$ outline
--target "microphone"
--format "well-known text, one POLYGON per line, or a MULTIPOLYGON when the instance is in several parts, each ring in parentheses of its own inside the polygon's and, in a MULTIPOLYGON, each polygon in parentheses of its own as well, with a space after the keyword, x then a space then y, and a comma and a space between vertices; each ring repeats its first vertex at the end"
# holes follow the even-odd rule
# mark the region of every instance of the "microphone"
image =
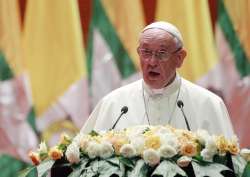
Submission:
POLYGON ((186 116, 183 109, 184 105, 183 101, 182 100, 178 100, 177 103, 177 105, 181 110, 183 116, 188 130, 190 131, 191 130, 186 116))
POLYGON ((114 129, 116 125, 119 121, 123 114, 126 114, 128 111, 128 107, 127 106, 123 106, 121 110, 121 112, 119 116, 116 121, 112 127, 111 129, 110 127, 110 130, 114 129))

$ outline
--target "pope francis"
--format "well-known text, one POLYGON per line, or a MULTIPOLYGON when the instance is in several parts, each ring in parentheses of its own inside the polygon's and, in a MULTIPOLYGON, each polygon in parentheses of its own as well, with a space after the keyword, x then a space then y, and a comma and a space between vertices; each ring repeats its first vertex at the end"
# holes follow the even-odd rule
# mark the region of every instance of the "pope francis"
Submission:
POLYGON ((140 62, 143 76, 143 79, 137 81, 113 91, 102 99, 98 104, 83 127, 81 131, 87 133, 93 129, 98 131, 103 130, 108 130, 112 128, 119 129, 137 125, 155 125, 159 124, 163 125, 168 124, 177 128, 187 129, 189 126, 191 130, 204 129, 213 134, 223 134, 227 137, 233 136, 233 130, 227 110, 221 98, 207 90, 184 79, 175 70, 181 67, 186 55, 186 51, 183 45, 183 41, 182 36, 178 29, 172 24, 165 22, 154 22, 144 28, 139 37, 139 44, 137 51, 140 58, 140 62), (177 103, 183 104, 178 106, 177 103))

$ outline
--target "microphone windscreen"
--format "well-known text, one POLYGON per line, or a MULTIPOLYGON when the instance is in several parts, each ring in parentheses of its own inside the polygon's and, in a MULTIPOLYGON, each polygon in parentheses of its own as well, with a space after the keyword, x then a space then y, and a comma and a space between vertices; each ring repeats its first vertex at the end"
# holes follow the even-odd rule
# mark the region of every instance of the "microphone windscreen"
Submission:
POLYGON ((184 105, 182 101, 180 100, 177 101, 177 106, 180 108, 182 108, 184 105))
POLYGON ((121 110, 122 113, 127 113, 128 109, 128 107, 127 106, 123 106, 121 110))

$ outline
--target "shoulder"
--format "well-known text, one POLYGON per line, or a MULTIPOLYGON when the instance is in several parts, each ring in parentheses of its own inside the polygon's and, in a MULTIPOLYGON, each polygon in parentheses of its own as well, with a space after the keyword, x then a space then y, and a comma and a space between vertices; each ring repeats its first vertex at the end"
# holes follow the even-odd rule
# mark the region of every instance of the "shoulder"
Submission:
POLYGON ((120 97, 132 96, 134 94, 140 92, 140 91, 142 88, 142 79, 141 79, 139 80, 138 80, 129 84, 123 86, 114 90, 108 94, 103 98, 104 102, 106 100, 118 99, 120 97))
POLYGON ((220 97, 207 89, 202 87, 187 80, 183 78, 182 79, 182 80, 184 88, 185 89, 189 92, 188 93, 195 97, 199 98, 201 100, 212 100, 218 102, 222 102, 222 101, 221 97, 220 97))

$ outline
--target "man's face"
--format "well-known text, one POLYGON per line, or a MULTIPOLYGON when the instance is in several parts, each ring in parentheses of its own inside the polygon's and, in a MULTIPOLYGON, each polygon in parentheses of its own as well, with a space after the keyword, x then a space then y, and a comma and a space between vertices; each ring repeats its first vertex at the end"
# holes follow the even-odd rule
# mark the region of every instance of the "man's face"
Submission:
POLYGON ((177 54, 180 52, 177 47, 176 41, 175 41, 174 37, 167 32, 163 30, 159 29, 148 29, 141 34, 139 42, 138 53, 140 57, 140 62, 144 81, 152 88, 157 89, 162 88, 166 86, 174 80, 176 72, 176 68, 180 67, 182 63, 183 59, 181 59, 182 55, 177 54))

